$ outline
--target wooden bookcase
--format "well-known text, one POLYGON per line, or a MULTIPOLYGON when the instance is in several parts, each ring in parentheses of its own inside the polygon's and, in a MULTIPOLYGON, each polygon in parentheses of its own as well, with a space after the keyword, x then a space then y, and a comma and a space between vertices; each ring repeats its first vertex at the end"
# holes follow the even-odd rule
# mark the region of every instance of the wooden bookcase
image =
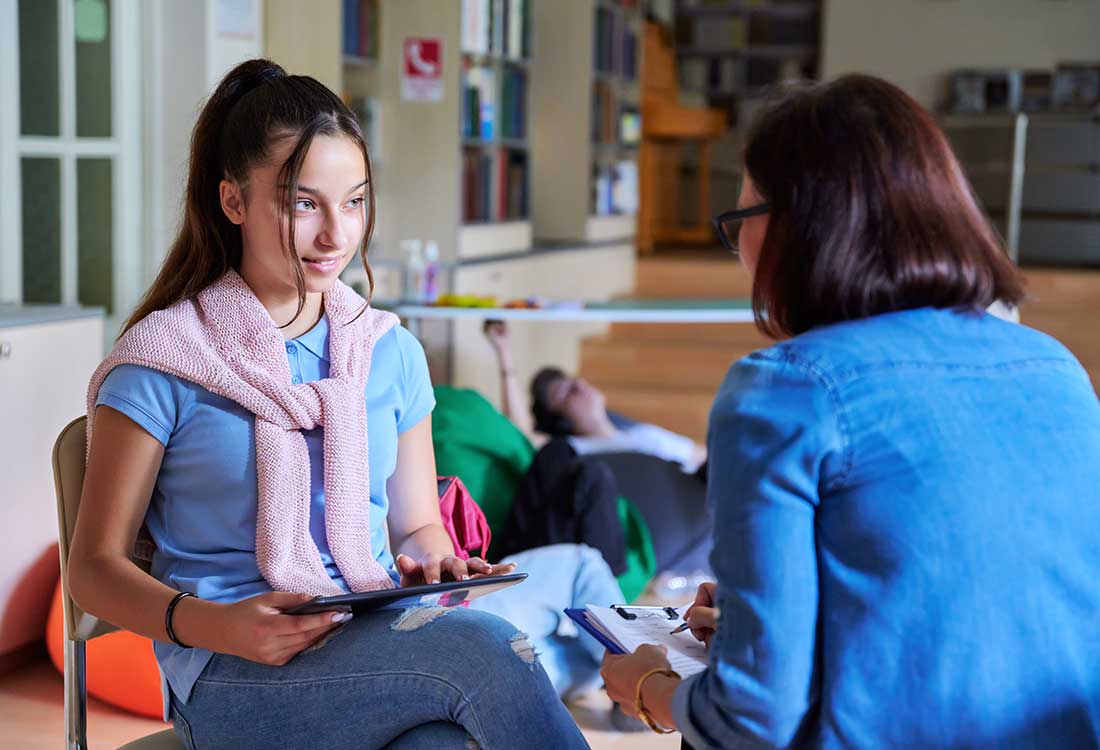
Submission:
POLYGON ((532 111, 531 161, 534 184, 533 207, 534 235, 540 239, 589 242, 632 238, 635 233, 638 189, 637 156, 641 130, 640 87, 642 40, 642 13, 639 2, 627 0, 570 0, 566 2, 534 0, 534 43, 532 111))

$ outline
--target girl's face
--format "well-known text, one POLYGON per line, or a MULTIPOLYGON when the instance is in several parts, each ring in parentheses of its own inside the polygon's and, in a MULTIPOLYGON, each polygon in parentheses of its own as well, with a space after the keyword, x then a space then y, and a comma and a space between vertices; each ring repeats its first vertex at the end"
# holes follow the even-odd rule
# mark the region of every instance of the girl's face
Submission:
MULTIPOLYGON (((295 225, 294 244, 298 262, 302 268, 307 294, 328 291, 349 261, 355 257, 365 233, 367 204, 366 165, 358 144, 349 137, 319 135, 314 138, 302 163, 297 193, 291 196, 295 225)), ((277 181, 282 166, 295 145, 295 139, 285 139, 276 146, 268 163, 251 169, 244 197, 235 182, 222 181, 222 203, 227 216, 241 227, 243 250, 241 275, 270 289, 295 290, 294 274, 287 264, 284 238, 288 236, 289 220, 282 217, 283 190, 277 181)))

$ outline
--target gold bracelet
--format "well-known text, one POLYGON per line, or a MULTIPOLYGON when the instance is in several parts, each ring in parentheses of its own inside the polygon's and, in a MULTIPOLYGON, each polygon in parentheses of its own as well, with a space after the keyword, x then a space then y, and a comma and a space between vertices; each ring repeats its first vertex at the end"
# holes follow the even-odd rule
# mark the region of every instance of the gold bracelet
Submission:
POLYGON ((667 729, 659 725, 650 713, 643 705, 642 698, 642 692, 643 686, 646 680, 651 677, 658 674, 679 679, 681 679, 680 675, 676 672, 669 669, 659 668, 654 668, 643 674, 636 684, 635 695, 635 709, 637 714, 652 731, 661 734, 667 734, 672 733, 677 730, 671 729, 667 729))

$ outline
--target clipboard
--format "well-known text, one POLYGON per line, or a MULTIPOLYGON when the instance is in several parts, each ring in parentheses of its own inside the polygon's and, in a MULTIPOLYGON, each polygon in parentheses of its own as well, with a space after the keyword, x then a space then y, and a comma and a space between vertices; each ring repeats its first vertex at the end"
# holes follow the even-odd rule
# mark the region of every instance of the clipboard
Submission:
POLYGON ((310 614, 331 611, 351 612, 356 614, 382 609, 401 609, 420 606, 434 606, 453 607, 522 582, 529 576, 525 573, 512 573, 498 576, 489 576, 461 581, 448 581, 439 583, 330 596, 318 597, 284 611, 284 614, 310 614))
POLYGON ((576 608, 564 609, 566 615, 613 654, 628 654, 644 643, 665 645, 667 651, 670 667, 684 678, 705 670, 710 662, 705 645, 686 632, 673 632, 684 620, 676 609, 669 607, 624 606, 598 607, 590 605, 583 609, 576 608))
POLYGON ((576 608, 565 608, 564 613, 586 632, 592 636, 598 641, 612 654, 625 654, 626 652, 617 644, 610 639, 589 620, 587 614, 587 610, 576 608))

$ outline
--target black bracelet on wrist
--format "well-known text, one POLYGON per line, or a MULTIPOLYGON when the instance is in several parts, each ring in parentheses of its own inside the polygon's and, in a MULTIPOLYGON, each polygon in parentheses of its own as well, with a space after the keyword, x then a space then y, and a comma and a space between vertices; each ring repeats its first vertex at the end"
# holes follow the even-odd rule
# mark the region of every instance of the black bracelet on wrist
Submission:
POLYGON ((181 592, 172 599, 166 610, 165 619, 165 630, 170 640, 179 647, 187 649, 192 647, 180 641, 175 634, 172 626, 172 622, 174 610, 179 602, 183 599, 189 597, 194 597, 195 595, 189 592, 181 592))

